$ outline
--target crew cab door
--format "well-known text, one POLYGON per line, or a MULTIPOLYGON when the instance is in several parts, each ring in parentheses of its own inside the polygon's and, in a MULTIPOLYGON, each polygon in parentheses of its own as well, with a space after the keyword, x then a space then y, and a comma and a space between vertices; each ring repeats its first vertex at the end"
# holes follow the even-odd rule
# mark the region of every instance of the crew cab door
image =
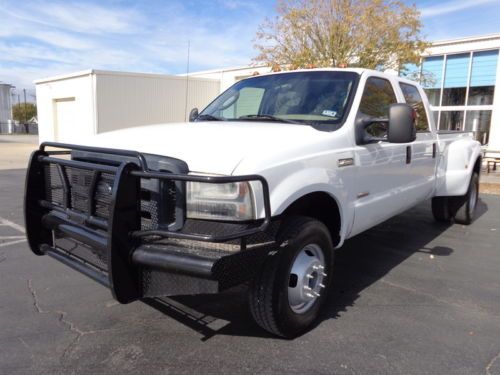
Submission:
POLYGON ((411 185, 412 195, 415 204, 432 196, 435 185, 435 175, 437 159, 437 145, 436 136, 431 127, 429 108, 423 100, 424 96, 422 92, 416 85, 405 82, 398 82, 406 103, 413 107, 416 113, 416 119, 415 124, 417 132, 416 140, 411 144, 411 185))
MULTIPOLYGON (((414 198, 408 187, 412 186, 411 167, 411 151, 412 143, 404 144, 380 141, 373 143, 363 144, 354 146, 355 153, 356 183, 351 187, 355 190, 354 199, 354 219, 350 237, 363 231, 411 207, 414 198)), ((367 78, 363 91, 357 114, 358 118, 362 116, 369 116, 375 118, 387 118, 389 106, 398 102, 396 91, 393 82, 382 76, 373 75, 367 78)), ((365 130, 371 135, 377 137, 384 137, 387 132, 387 126, 382 123, 374 123, 365 130)))

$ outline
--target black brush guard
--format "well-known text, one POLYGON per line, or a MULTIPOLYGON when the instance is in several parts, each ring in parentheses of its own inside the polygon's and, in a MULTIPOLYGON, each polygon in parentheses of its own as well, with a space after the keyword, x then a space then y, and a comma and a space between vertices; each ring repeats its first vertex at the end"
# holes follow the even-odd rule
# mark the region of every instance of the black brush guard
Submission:
POLYGON ((31 250, 38 255, 48 255, 110 288, 115 299, 122 303, 127 303, 143 297, 177 294, 179 285, 192 285, 180 289, 181 292, 214 292, 221 289, 221 283, 230 286, 244 281, 253 275, 252 269, 258 268, 272 248, 268 241, 252 250, 246 249, 247 240, 266 232, 271 222, 269 191, 267 181, 260 175, 230 176, 205 176, 149 170, 145 155, 134 151, 89 147, 47 142, 32 154, 27 172, 24 208, 27 239, 31 250), (185 204, 178 204, 175 222, 166 227, 141 229, 141 180, 173 181, 178 188, 189 181, 219 184, 246 181, 258 181, 262 187, 264 218, 247 226, 239 225, 236 231, 217 233, 191 233, 185 230, 185 204), (200 247, 205 243, 240 243, 239 251, 226 253, 210 251, 184 252, 174 243, 165 245, 161 241, 166 239, 181 242, 187 241, 200 247), (84 160, 68 158, 73 152, 82 152, 123 158, 119 163, 106 163, 101 160, 84 160), (59 182, 57 199, 51 199, 53 192, 47 197, 47 190, 55 174, 59 182), (107 188, 109 204, 103 216, 102 201, 95 192, 107 188), (75 183, 82 180, 86 183, 84 189, 75 183), (47 152, 46 147, 59 149, 47 152), (64 246, 65 241, 70 243, 69 247, 64 246), (150 241, 151 237, 161 242, 150 241), (103 182, 105 176, 109 183, 103 182))

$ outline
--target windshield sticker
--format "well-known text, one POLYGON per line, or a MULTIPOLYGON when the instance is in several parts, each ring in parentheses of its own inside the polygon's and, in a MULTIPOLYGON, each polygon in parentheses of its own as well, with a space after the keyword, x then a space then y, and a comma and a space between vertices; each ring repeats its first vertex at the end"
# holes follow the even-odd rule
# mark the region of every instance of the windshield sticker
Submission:
POLYGON ((322 115, 332 117, 336 117, 337 113, 336 111, 330 110, 323 110, 322 115))

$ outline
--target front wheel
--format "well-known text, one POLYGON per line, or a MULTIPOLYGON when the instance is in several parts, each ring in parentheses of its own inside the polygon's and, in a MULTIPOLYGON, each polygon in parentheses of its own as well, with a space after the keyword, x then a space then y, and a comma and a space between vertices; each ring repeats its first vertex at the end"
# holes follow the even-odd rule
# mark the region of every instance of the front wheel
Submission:
POLYGON ((331 283, 333 260, 333 246, 329 231, 323 223, 307 217, 294 217, 285 221, 277 239, 279 250, 270 254, 259 273, 255 278, 250 288, 249 295, 250 311, 257 324, 267 331, 276 335, 289 338, 293 337, 304 331, 315 321, 326 298, 331 283))

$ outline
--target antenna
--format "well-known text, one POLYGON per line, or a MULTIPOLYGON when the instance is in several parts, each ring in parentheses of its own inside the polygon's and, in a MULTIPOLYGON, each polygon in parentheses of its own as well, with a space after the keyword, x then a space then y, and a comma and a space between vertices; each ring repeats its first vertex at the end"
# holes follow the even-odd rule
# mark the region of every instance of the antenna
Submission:
POLYGON ((187 53, 187 57, 186 76, 186 87, 185 106, 185 122, 187 122, 187 118, 188 114, 187 115, 188 98, 189 82, 190 54, 190 40, 188 40, 187 53))

